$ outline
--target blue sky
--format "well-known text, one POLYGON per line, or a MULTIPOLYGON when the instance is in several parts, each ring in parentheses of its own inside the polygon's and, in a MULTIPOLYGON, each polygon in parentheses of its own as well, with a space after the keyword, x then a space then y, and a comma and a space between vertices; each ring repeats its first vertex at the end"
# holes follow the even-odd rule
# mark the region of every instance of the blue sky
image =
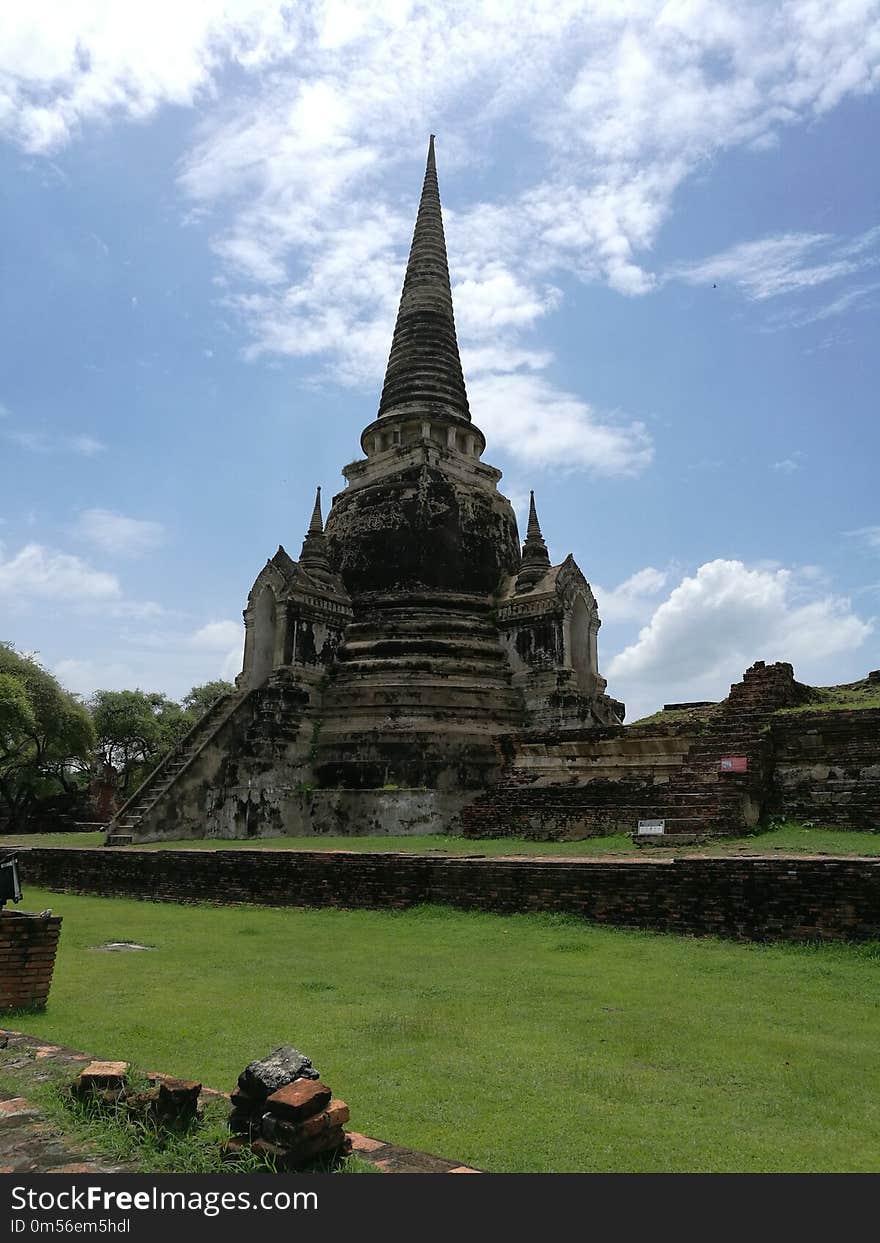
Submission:
POLYGON ((242 608, 255 574, 280 541, 297 556, 317 482, 332 497, 377 405, 430 133, 435 132, 457 318, 473 416, 521 516, 531 486, 554 561, 572 551, 600 599, 602 671, 633 717, 671 699, 719 697, 754 659, 787 659, 811 683, 849 681, 880 665, 880 507, 877 500, 880 267, 880 5, 869 2, 532 4, 280 4, 262 0, 133 6, 71 0, 60 15, 44 2, 0 19, 0 207, 4 255, 0 313, 0 636, 35 652, 74 691, 137 685, 180 695, 195 683, 239 668, 242 608))

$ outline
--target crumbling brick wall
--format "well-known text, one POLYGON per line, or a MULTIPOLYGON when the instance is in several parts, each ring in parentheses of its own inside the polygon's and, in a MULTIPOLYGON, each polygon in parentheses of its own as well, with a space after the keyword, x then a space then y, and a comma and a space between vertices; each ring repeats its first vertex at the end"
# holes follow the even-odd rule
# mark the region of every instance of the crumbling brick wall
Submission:
POLYGON ((466 909, 499 912, 564 912, 601 924, 748 940, 873 939, 880 937, 880 859, 683 858, 670 862, 606 862, 558 860, 464 859, 334 852, 73 850, 35 848, 22 852, 22 870, 30 881, 63 891, 176 902, 254 903, 258 905, 398 909, 424 903, 439 903, 466 909))
POLYGON ((812 711, 778 715, 773 718, 772 731, 775 758, 770 807, 773 812, 797 820, 852 829, 880 829, 880 709, 812 711))
POLYGON ((61 926, 61 917, 4 910, 0 913, 0 1012, 26 1008, 38 1009, 44 1007, 48 998, 61 926))

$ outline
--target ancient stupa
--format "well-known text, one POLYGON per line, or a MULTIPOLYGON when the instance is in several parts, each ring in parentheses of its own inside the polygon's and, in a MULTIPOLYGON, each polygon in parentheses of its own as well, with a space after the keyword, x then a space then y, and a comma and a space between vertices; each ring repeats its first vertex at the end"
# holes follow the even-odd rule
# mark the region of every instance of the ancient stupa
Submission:
POLYGON ((347 485, 322 521, 320 488, 298 562, 280 546, 258 575, 247 601, 244 662, 235 693, 218 701, 122 810, 112 828, 137 840, 164 837, 351 832, 433 832, 453 829, 463 808, 498 778, 506 737, 524 728, 614 725, 623 719, 623 706, 606 695, 597 660, 598 611, 590 586, 571 556, 554 567, 543 539, 532 494, 525 542, 521 548, 513 507, 497 488, 502 472, 482 461, 486 438, 472 419, 459 355, 432 136, 418 212, 377 416, 360 435, 365 456, 342 469, 347 485))

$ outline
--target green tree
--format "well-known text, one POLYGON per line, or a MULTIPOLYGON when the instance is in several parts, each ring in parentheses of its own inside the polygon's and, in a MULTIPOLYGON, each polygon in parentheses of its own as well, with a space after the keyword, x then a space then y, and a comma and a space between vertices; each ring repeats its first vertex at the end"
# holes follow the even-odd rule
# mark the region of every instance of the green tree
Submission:
POLYGON ((0 643, 0 799, 10 828, 20 828, 40 798, 63 791, 69 793, 80 783, 89 763, 96 740, 90 715, 77 698, 64 690, 53 676, 32 657, 19 652, 10 643, 0 643))
POLYGON ((222 696, 232 693, 235 689, 233 684, 225 680, 217 679, 192 688, 183 698, 182 703, 183 708, 190 717, 194 723, 209 709, 214 702, 222 696))
POLYGON ((119 773, 119 788, 123 796, 127 796, 191 726, 180 705, 164 695, 135 689, 118 691, 100 690, 95 692, 88 702, 97 736, 96 756, 99 764, 112 766, 119 773))

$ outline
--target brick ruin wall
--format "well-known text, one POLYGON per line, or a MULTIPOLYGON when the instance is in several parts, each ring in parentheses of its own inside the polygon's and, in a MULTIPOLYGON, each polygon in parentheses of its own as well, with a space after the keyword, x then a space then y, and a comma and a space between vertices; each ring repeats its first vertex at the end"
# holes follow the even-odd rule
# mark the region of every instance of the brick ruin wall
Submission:
POLYGON ((880 709, 832 710, 806 707, 811 691, 794 680, 790 664, 765 665, 758 662, 732 690, 729 697, 701 722, 652 724, 586 730, 528 731, 502 739, 507 762, 500 782, 463 811, 462 822, 465 835, 475 838, 515 835, 534 839, 561 840, 635 831, 639 819, 665 819, 667 835, 683 839, 721 833, 743 833, 774 815, 848 829, 880 829, 880 709), (721 772, 722 757, 747 757, 746 772, 721 772))
POLYGON ((160 851, 32 848, 20 851, 24 881, 57 891, 175 902, 247 903, 276 906, 400 909, 427 902, 496 913, 565 912, 599 924, 747 940, 859 940, 880 938, 880 859, 768 859, 688 858, 659 862, 610 862, 550 860, 460 859, 334 852, 234 851, 160 851))
POLYGON ((51 983, 62 920, 60 916, 47 916, 4 910, 0 914, 0 1012, 21 1009, 39 1009, 45 1007, 51 983))
POLYGON ((774 768, 767 810, 791 819, 849 829, 880 829, 880 709, 815 711, 776 715, 772 722, 774 768))

